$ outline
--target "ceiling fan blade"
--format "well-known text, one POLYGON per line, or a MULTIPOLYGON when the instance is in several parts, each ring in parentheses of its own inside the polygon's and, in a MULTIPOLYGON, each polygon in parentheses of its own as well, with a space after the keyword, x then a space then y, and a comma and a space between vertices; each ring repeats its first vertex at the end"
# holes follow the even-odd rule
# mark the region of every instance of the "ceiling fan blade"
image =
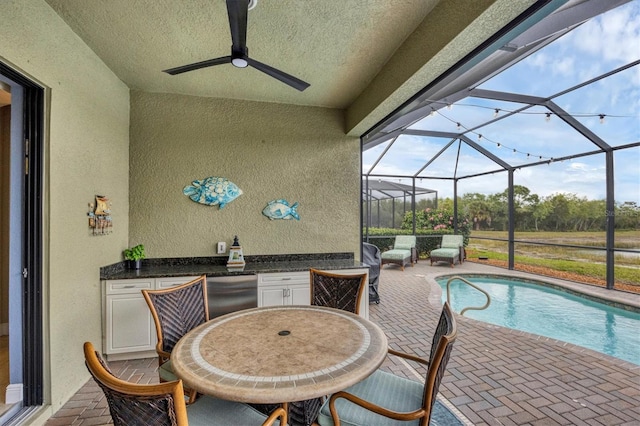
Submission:
POLYGON ((221 57, 212 59, 190 64, 177 67, 165 70, 163 72, 173 75, 180 74, 186 72, 217 65, 229 63, 231 62, 231 56, 225 56, 221 57))
POLYGON ((304 91, 310 84, 282 71, 248 57, 248 50, 246 45, 247 27, 247 17, 250 0, 226 0, 232 43, 231 55, 212 59, 169 69, 162 71, 169 74, 174 75, 216 65, 231 63, 237 67, 242 68, 249 65, 262 72, 300 91, 304 91))
POLYGON ((300 91, 304 91, 304 90, 311 85, 291 75, 260 62, 253 59, 247 57, 246 59, 249 65, 266 74, 281 81, 282 82, 300 91))
POLYGON ((249 0, 226 0, 232 43, 232 52, 246 53, 247 20, 249 0))

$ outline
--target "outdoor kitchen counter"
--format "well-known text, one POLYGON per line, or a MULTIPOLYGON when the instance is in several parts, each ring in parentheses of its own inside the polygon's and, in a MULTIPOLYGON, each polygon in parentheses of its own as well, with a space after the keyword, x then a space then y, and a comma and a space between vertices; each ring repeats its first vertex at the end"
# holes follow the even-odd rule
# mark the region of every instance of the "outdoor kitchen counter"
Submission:
POLYGON ((196 276, 200 275, 215 276, 247 275, 252 274, 307 271, 311 268, 329 270, 368 268, 366 264, 355 261, 352 253, 321 253, 319 254, 270 255, 244 256, 246 264, 243 269, 228 269, 226 265, 227 257, 165 258, 155 258, 143 260, 141 269, 135 270, 127 269, 126 262, 122 262, 104 267, 100 269, 100 280, 110 280, 183 276, 196 276))

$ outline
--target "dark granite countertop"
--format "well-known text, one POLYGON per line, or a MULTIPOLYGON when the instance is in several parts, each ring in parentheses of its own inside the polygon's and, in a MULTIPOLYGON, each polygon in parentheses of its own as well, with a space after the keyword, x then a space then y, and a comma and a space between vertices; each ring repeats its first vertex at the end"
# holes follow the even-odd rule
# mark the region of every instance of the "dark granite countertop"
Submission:
POLYGON ((227 257, 218 256, 214 257, 179 258, 156 258, 143 260, 141 269, 137 270, 127 269, 126 262, 121 262, 100 268, 100 280, 147 278, 181 276, 197 276, 203 274, 209 276, 249 275, 261 273, 290 272, 306 271, 311 268, 333 270, 360 268, 369 268, 365 264, 355 261, 352 253, 320 253, 316 254, 271 255, 245 256, 246 266, 241 270, 231 270, 226 267, 227 257))

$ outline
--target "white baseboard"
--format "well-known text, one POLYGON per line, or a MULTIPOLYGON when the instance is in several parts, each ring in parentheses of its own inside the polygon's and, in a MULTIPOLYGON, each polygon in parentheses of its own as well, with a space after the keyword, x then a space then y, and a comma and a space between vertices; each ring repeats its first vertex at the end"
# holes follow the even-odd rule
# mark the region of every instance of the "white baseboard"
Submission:
POLYGON ((23 400, 23 383, 17 384, 9 384, 6 389, 5 402, 7 404, 13 404, 19 402, 23 400))
POLYGON ((9 334, 9 324, 7 323, 3 323, 1 324, 0 325, 0 336, 10 335, 9 334))

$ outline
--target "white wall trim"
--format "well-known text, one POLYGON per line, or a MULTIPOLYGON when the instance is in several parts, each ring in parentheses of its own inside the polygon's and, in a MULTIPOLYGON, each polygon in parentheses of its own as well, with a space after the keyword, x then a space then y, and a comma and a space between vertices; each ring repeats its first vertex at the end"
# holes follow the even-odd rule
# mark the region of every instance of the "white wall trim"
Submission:
POLYGON ((9 384, 6 389, 5 404, 12 404, 23 401, 23 386, 22 382, 17 384, 9 384))

